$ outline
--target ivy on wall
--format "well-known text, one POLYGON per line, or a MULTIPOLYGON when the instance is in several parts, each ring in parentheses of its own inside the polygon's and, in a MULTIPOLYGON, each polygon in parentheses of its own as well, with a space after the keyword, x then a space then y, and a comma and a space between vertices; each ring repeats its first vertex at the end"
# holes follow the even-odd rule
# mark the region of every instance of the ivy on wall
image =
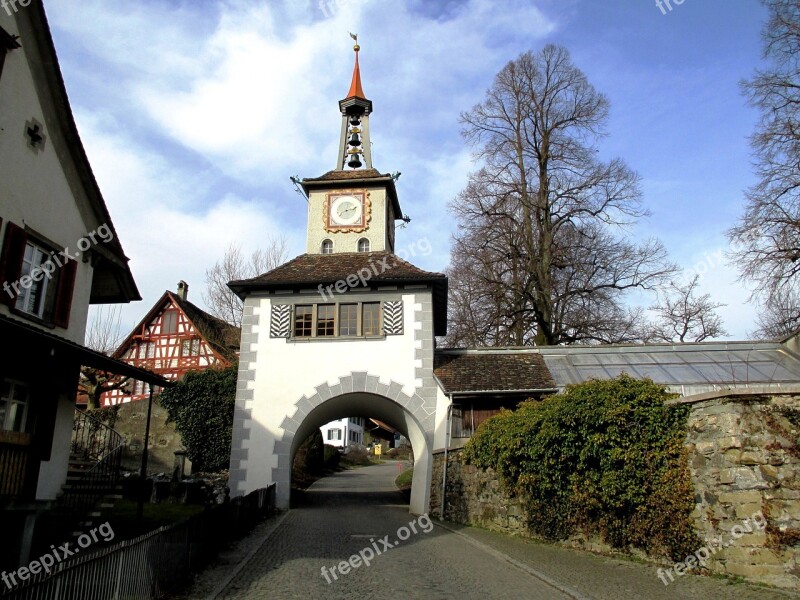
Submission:
POLYGON ((187 454, 193 465, 193 471, 216 472, 228 469, 230 459, 233 417, 238 368, 238 364, 222 369, 211 368, 201 371, 193 371, 186 374, 183 379, 174 386, 163 391, 159 398, 161 404, 168 412, 169 420, 174 422, 187 450, 187 454))
POLYGON ((568 387, 564 393, 536 402, 526 402, 514 411, 505 411, 483 423, 465 449, 465 460, 480 467, 495 469, 508 494, 521 497, 526 508, 529 528, 534 535, 553 540, 565 539, 576 533, 599 535, 606 543, 620 549, 639 548, 651 555, 682 559, 702 545, 693 528, 690 515, 695 506, 694 495, 684 442, 689 408, 684 406, 666 406, 664 402, 674 396, 649 380, 639 380, 624 375, 612 380, 596 380, 568 387))

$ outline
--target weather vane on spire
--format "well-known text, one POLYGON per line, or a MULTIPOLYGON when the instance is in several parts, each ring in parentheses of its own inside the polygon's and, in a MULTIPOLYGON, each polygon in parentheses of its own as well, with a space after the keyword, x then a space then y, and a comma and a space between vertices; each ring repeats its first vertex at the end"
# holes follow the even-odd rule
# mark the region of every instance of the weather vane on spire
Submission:
POLYGON ((354 46, 354 51, 359 53, 360 47, 358 43, 358 34, 355 34, 351 32, 349 34, 352 39, 356 42, 354 46))

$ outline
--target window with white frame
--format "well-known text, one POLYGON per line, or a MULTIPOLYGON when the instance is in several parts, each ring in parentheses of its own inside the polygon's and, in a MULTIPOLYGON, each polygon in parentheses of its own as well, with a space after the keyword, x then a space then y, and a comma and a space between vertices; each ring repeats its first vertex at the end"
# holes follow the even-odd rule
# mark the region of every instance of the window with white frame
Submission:
POLYGON ((358 252, 369 252, 370 250, 370 243, 369 239, 365 238, 361 238, 358 242, 358 252))
POLYGON ((327 439, 330 441, 338 441, 342 439, 342 430, 340 429, 329 429, 328 432, 327 439))
POLYGON ((22 265, 20 278, 39 274, 38 281, 31 277, 29 286, 20 286, 20 292, 16 300, 15 309, 43 319, 46 307, 55 299, 55 290, 54 281, 49 277, 41 277, 42 267, 50 258, 47 250, 28 240, 26 244, 22 265))
POLYGON ((30 388, 25 384, 14 380, 4 379, 0 387, 0 429, 3 430, 17 432, 24 432, 26 427, 27 415, 30 398, 30 388))
POLYGON ((324 239, 321 245, 321 253, 324 254, 332 254, 333 252, 333 241, 329 239, 324 239))

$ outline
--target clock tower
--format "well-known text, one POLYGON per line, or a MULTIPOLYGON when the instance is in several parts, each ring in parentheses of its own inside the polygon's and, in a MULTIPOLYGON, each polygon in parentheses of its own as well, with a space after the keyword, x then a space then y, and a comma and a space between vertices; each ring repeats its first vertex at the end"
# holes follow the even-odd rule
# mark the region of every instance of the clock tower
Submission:
POLYGON ((395 186, 395 178, 388 174, 382 174, 373 168, 369 121, 373 102, 365 97, 361 81, 359 59, 360 46, 355 43, 355 64, 351 84, 347 96, 338 102, 342 121, 336 168, 320 177, 303 179, 301 185, 308 198, 307 254, 329 254, 384 251, 394 252, 395 238, 395 221, 403 219, 395 186))
POLYGON ((435 336, 447 335, 447 279, 444 274, 424 271, 395 254, 395 222, 403 218, 393 177, 373 168, 369 124, 373 103, 363 94, 356 47, 355 66, 349 92, 339 103, 342 125, 336 167, 320 177, 298 181, 308 199, 307 251, 262 275, 228 284, 244 303, 236 401, 233 424, 229 483, 232 496, 243 495, 275 482, 276 506, 286 509, 290 505, 291 465, 302 442, 321 426, 343 418, 373 418, 390 425, 408 439, 413 448, 415 466, 409 509, 416 514, 426 513, 430 507, 433 449, 444 447, 449 400, 439 386, 433 372, 435 336))

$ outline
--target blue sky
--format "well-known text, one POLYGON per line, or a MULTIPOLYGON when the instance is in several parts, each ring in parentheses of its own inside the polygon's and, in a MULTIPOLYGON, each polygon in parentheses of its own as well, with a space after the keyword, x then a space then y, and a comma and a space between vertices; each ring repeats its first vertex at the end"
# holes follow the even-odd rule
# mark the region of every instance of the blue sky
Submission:
MULTIPOLYGON (((400 1, 379 0, 193 1, 150 0, 127 2, 49 0, 45 3, 79 130, 145 301, 124 308, 123 327, 131 327, 160 295, 183 278, 190 283, 190 299, 201 305, 205 272, 233 241, 249 252, 273 235, 286 235, 292 257, 304 251, 306 208, 288 177, 315 177, 334 167, 340 125, 337 102, 348 90, 353 60, 351 30, 359 33, 364 90, 375 106, 371 121, 374 165, 383 172, 402 171, 398 187, 402 208, 413 220, 398 236, 398 248, 407 248, 427 238, 433 252, 411 259, 423 269, 446 269, 454 221, 447 208, 475 166, 459 132, 458 115, 480 101, 501 66, 521 53, 552 42, 566 46, 594 86, 610 98, 611 115, 600 151, 606 157, 620 156, 642 176, 645 203, 653 214, 627 233, 633 237, 660 237, 677 263, 702 275, 702 289, 729 306, 720 310, 732 339, 744 338, 753 328, 755 308, 747 303, 749 292, 721 255, 728 249, 724 233, 742 211, 743 191, 754 182, 748 139, 759 115, 742 98, 737 84, 762 64, 760 33, 767 11, 755 0, 685 0, 664 15, 652 0, 400 1)), ((655 298, 640 294, 631 300, 647 306, 655 298)))

